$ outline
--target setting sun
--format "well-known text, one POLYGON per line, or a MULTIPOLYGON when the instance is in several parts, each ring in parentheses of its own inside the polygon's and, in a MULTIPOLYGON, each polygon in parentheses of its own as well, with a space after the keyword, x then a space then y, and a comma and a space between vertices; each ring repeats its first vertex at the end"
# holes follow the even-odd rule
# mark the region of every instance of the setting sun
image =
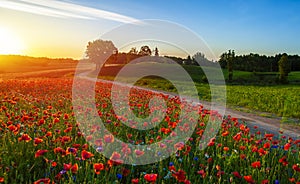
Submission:
POLYGON ((24 50, 24 46, 22 42, 14 33, 7 29, 2 27, 0 27, 0 54, 22 54, 24 50))

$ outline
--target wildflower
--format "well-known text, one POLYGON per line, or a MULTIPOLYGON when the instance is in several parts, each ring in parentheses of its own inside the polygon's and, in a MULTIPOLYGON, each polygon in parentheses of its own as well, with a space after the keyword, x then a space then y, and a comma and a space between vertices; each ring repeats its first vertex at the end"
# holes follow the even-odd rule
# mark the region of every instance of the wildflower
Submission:
POLYGON ((107 135, 104 136, 104 140, 106 143, 110 143, 114 142, 114 136, 111 134, 107 135))
POLYGON ((131 181, 132 184, 138 184, 139 183, 139 179, 137 178, 133 179, 131 181))
POLYGON ((32 140, 32 138, 27 134, 22 134, 22 136, 18 138, 18 141, 23 141, 28 142, 32 140))
POLYGON ((172 176, 175 177, 178 182, 184 182, 186 178, 185 174, 186 174, 184 171, 179 169, 178 172, 173 173, 172 176))
POLYGON ((253 180, 251 175, 246 175, 248 176, 244 176, 244 178, 247 183, 251 183, 252 184, 256 182, 253 180))
POLYGON ((279 159, 279 163, 282 163, 283 167, 284 166, 288 165, 288 163, 286 159, 286 156, 283 156, 283 157, 279 159))
MULTIPOLYGON (((264 180, 262 180, 261 184, 268 184, 270 182, 266 179, 264 180)), ((275 183, 276 183, 276 182, 275 181, 275 183)), ((279 183, 279 182, 278 181, 278 183, 279 183)))
POLYGON ((35 154, 35 158, 36 158, 43 155, 49 151, 47 150, 38 150, 35 154))
POLYGON ((96 174, 100 174, 100 171, 104 170, 104 165, 101 163, 95 163, 94 166, 94 170, 96 174))
POLYGON ((295 171, 300 172, 300 166, 299 168, 298 164, 294 164, 292 167, 295 171))
POLYGON ((58 148, 54 148, 54 152, 55 154, 59 153, 64 157, 66 155, 66 151, 62 148, 60 147, 56 147, 58 148))
POLYGON ((179 142, 175 144, 174 147, 174 148, 178 150, 182 150, 184 147, 184 143, 183 142, 179 142))
POLYGON ((50 184, 50 179, 48 178, 43 178, 41 179, 40 179, 34 182, 34 184, 50 184))
POLYGON ((284 150, 287 150, 285 151, 290 150, 288 149, 292 146, 291 145, 290 143, 286 143, 284 146, 284 150))
POLYGON ((254 162, 250 165, 254 168, 260 168, 261 166, 261 165, 260 161, 255 161, 257 162, 254 162))
POLYGON ((83 160, 90 159, 88 158, 95 156, 93 154, 85 150, 83 150, 81 154, 82 161, 83 160))
POLYGON ((71 131, 73 127, 69 127, 65 129, 64 132, 65 133, 67 133, 71 131))
POLYGON ((138 157, 144 155, 144 151, 136 150, 135 149, 135 153, 138 157))
POLYGON ((154 183, 155 182, 157 178, 157 174, 146 174, 145 173, 144 178, 147 182, 151 182, 154 183))
POLYGON ((122 179, 122 174, 119 173, 116 175, 118 179, 122 179))
POLYGON ((229 147, 223 147, 223 148, 224 151, 228 151, 229 149, 229 147))
POLYGON ((222 133, 222 137, 223 135, 224 137, 229 135, 229 131, 226 131, 222 133))
POLYGON ((203 177, 201 178, 205 178, 206 174, 206 173, 203 169, 197 172, 197 173, 203 177))
POLYGON ((71 163, 67 164, 65 164, 64 162, 63 167, 65 171, 69 171, 71 169, 72 165, 71 163))
POLYGON ((77 174, 78 168, 78 164, 76 162, 71 168, 71 172, 75 174, 76 172, 77 174))
POLYGON ((43 139, 38 138, 34 138, 34 146, 36 146, 44 141, 43 140, 43 139))
POLYGON ((241 138, 241 132, 237 133, 234 137, 233 135, 233 139, 236 141, 239 141, 241 138))
POLYGON ((233 175, 238 178, 242 178, 242 176, 238 173, 240 172, 235 171, 231 173, 233 174, 233 175))
POLYGON ((52 162, 51 165, 52 167, 56 167, 57 166, 57 162, 52 162))
POLYGON ((0 177, 0 183, 3 183, 5 181, 4 177, 0 177))

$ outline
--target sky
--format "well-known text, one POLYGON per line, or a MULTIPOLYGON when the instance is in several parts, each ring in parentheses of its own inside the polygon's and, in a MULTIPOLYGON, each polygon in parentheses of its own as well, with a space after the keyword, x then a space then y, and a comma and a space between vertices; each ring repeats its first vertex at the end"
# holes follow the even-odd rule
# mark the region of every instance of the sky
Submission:
MULTIPOLYGON (((204 53, 210 59, 217 60, 222 53, 230 49, 234 49, 237 55, 253 53, 268 55, 274 55, 278 53, 300 54, 300 16, 298 12, 300 8, 300 1, 294 0, 281 1, 277 0, 253 0, 249 1, 237 0, 228 1, 224 0, 209 1, 205 0, 201 1, 195 0, 188 1, 170 0, 159 1, 113 0, 115 1, 99 0, 90 1, 70 0, 61 1, 51 0, 0 0, 0 54, 18 54, 31 56, 64 57, 79 59, 83 57, 88 42, 100 38, 106 33, 122 25, 147 19, 153 19, 173 22, 195 34, 204 41, 211 50, 212 54, 204 53)), ((182 52, 162 46, 160 53, 165 54, 185 56, 182 52)), ((178 46, 183 48, 192 47, 194 43, 189 42, 178 46)), ((170 31, 161 34, 177 37, 174 32, 170 31)), ((118 42, 122 37, 111 38, 114 43, 118 42)), ((124 46, 115 44, 117 48, 124 46)), ((156 44, 149 43, 153 48, 156 44)), ((184 34, 181 38, 185 42, 184 34)), ((128 45, 122 49, 129 49, 128 45)), ((124 33, 125 38, 129 33, 124 33)))

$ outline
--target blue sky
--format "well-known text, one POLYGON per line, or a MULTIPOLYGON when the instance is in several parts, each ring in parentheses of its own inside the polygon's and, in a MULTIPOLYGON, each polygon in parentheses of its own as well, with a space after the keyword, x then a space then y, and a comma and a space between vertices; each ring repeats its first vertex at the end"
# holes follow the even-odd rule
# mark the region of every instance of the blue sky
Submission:
MULTIPOLYGON (((281 1, 257 0, 249 1, 237 0, 227 1, 223 0, 211 1, 190 1, 166 0, 160 1, 156 0, 152 1, 116 0, 112 1, 102 0, 89 1, 69 0, 63 2, 85 6, 116 13, 135 19, 158 19, 171 21, 182 25, 193 31, 206 41, 208 45, 212 50, 217 58, 225 51, 229 49, 234 49, 237 54, 259 53, 260 54, 272 55, 285 52, 291 54, 300 54, 300 17, 298 12, 300 9, 300 1, 281 1)), ((66 31, 81 30, 81 35, 90 35, 79 38, 78 33, 71 35, 62 32, 67 40, 75 39, 77 35, 80 44, 80 48, 85 47, 86 42, 97 37, 115 27, 122 24, 120 21, 109 20, 100 18, 96 20, 77 20, 74 16, 69 19, 62 19, 55 17, 47 18, 41 15, 35 15, 30 12, 22 12, 5 8, 0 3, 0 17, 5 18, 2 24, 7 27, 11 26, 17 32, 15 28, 21 22, 32 21, 49 29, 51 26, 52 32, 59 32, 58 27, 64 26, 66 31), (10 19, 14 19, 16 23, 12 26, 10 19)), ((46 37, 42 33, 47 30, 35 34, 46 37)), ((58 39, 58 37, 53 36, 53 39, 58 39)), ((31 26, 31 29, 38 30, 31 26)))
POLYGON ((169 20, 183 25, 191 29, 204 39, 217 55, 228 49, 234 49, 239 53, 246 53, 253 52, 270 55, 280 52, 287 52, 293 54, 300 54, 300 16, 299 12, 300 8, 300 1, 274 1, 260 0, 252 1, 236 0, 228 1, 224 0, 212 1, 148 1, 124 1, 92 1, 85 3, 95 7, 104 9, 116 12, 139 19, 156 19, 169 20))

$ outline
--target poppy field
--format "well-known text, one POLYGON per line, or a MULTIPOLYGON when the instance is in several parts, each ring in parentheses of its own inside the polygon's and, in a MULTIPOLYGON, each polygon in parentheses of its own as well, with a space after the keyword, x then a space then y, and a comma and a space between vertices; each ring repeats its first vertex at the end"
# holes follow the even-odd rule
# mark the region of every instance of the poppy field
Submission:
MULTIPOLYGON (((0 183, 134 183, 245 183, 300 183, 300 140, 284 136, 281 131, 276 135, 259 131, 259 127, 250 130, 245 123, 238 119, 230 116, 222 117, 218 112, 207 110, 202 106, 193 106, 185 102, 181 102, 179 98, 140 89, 131 89, 129 101, 130 108, 134 114, 142 118, 146 117, 155 110, 149 107, 149 99, 155 95, 159 96, 165 101, 167 106, 163 120, 153 119, 149 122, 144 122, 144 126, 154 126, 147 130, 135 130, 136 122, 129 122, 126 126, 121 122, 129 120, 126 114, 122 116, 115 115, 110 98, 111 84, 98 82, 96 86, 95 104, 98 111, 98 115, 110 133, 96 139, 92 136, 101 128, 96 124, 91 126, 89 130, 82 131, 79 125, 83 123, 76 120, 72 103, 72 88, 73 80, 69 78, 43 78, 37 79, 0 80, 0 183), (200 143, 206 127, 213 121, 221 121, 220 128, 217 134, 207 142, 204 149, 199 148, 200 143), (128 144, 139 145, 150 145, 163 140, 159 145, 162 150, 176 150, 170 157, 164 157, 160 151, 147 149, 138 149, 132 150, 128 144), (143 165, 125 164, 126 160, 135 160, 143 157, 147 152, 151 152, 153 156, 158 162, 143 165), (108 147, 117 141, 119 139, 126 143, 121 147, 113 150, 109 158, 104 157, 101 153, 104 147, 108 147), (194 117, 185 117, 181 121, 179 117, 183 106, 199 115, 194 117), (181 140, 179 134, 184 134, 192 129, 193 133, 187 140, 181 140), (165 140, 169 135, 174 141, 165 140), (178 126, 179 132, 173 131, 178 126), (190 124, 194 123, 195 127, 190 124)), ((88 113, 89 109, 80 108, 81 113, 88 113)))

